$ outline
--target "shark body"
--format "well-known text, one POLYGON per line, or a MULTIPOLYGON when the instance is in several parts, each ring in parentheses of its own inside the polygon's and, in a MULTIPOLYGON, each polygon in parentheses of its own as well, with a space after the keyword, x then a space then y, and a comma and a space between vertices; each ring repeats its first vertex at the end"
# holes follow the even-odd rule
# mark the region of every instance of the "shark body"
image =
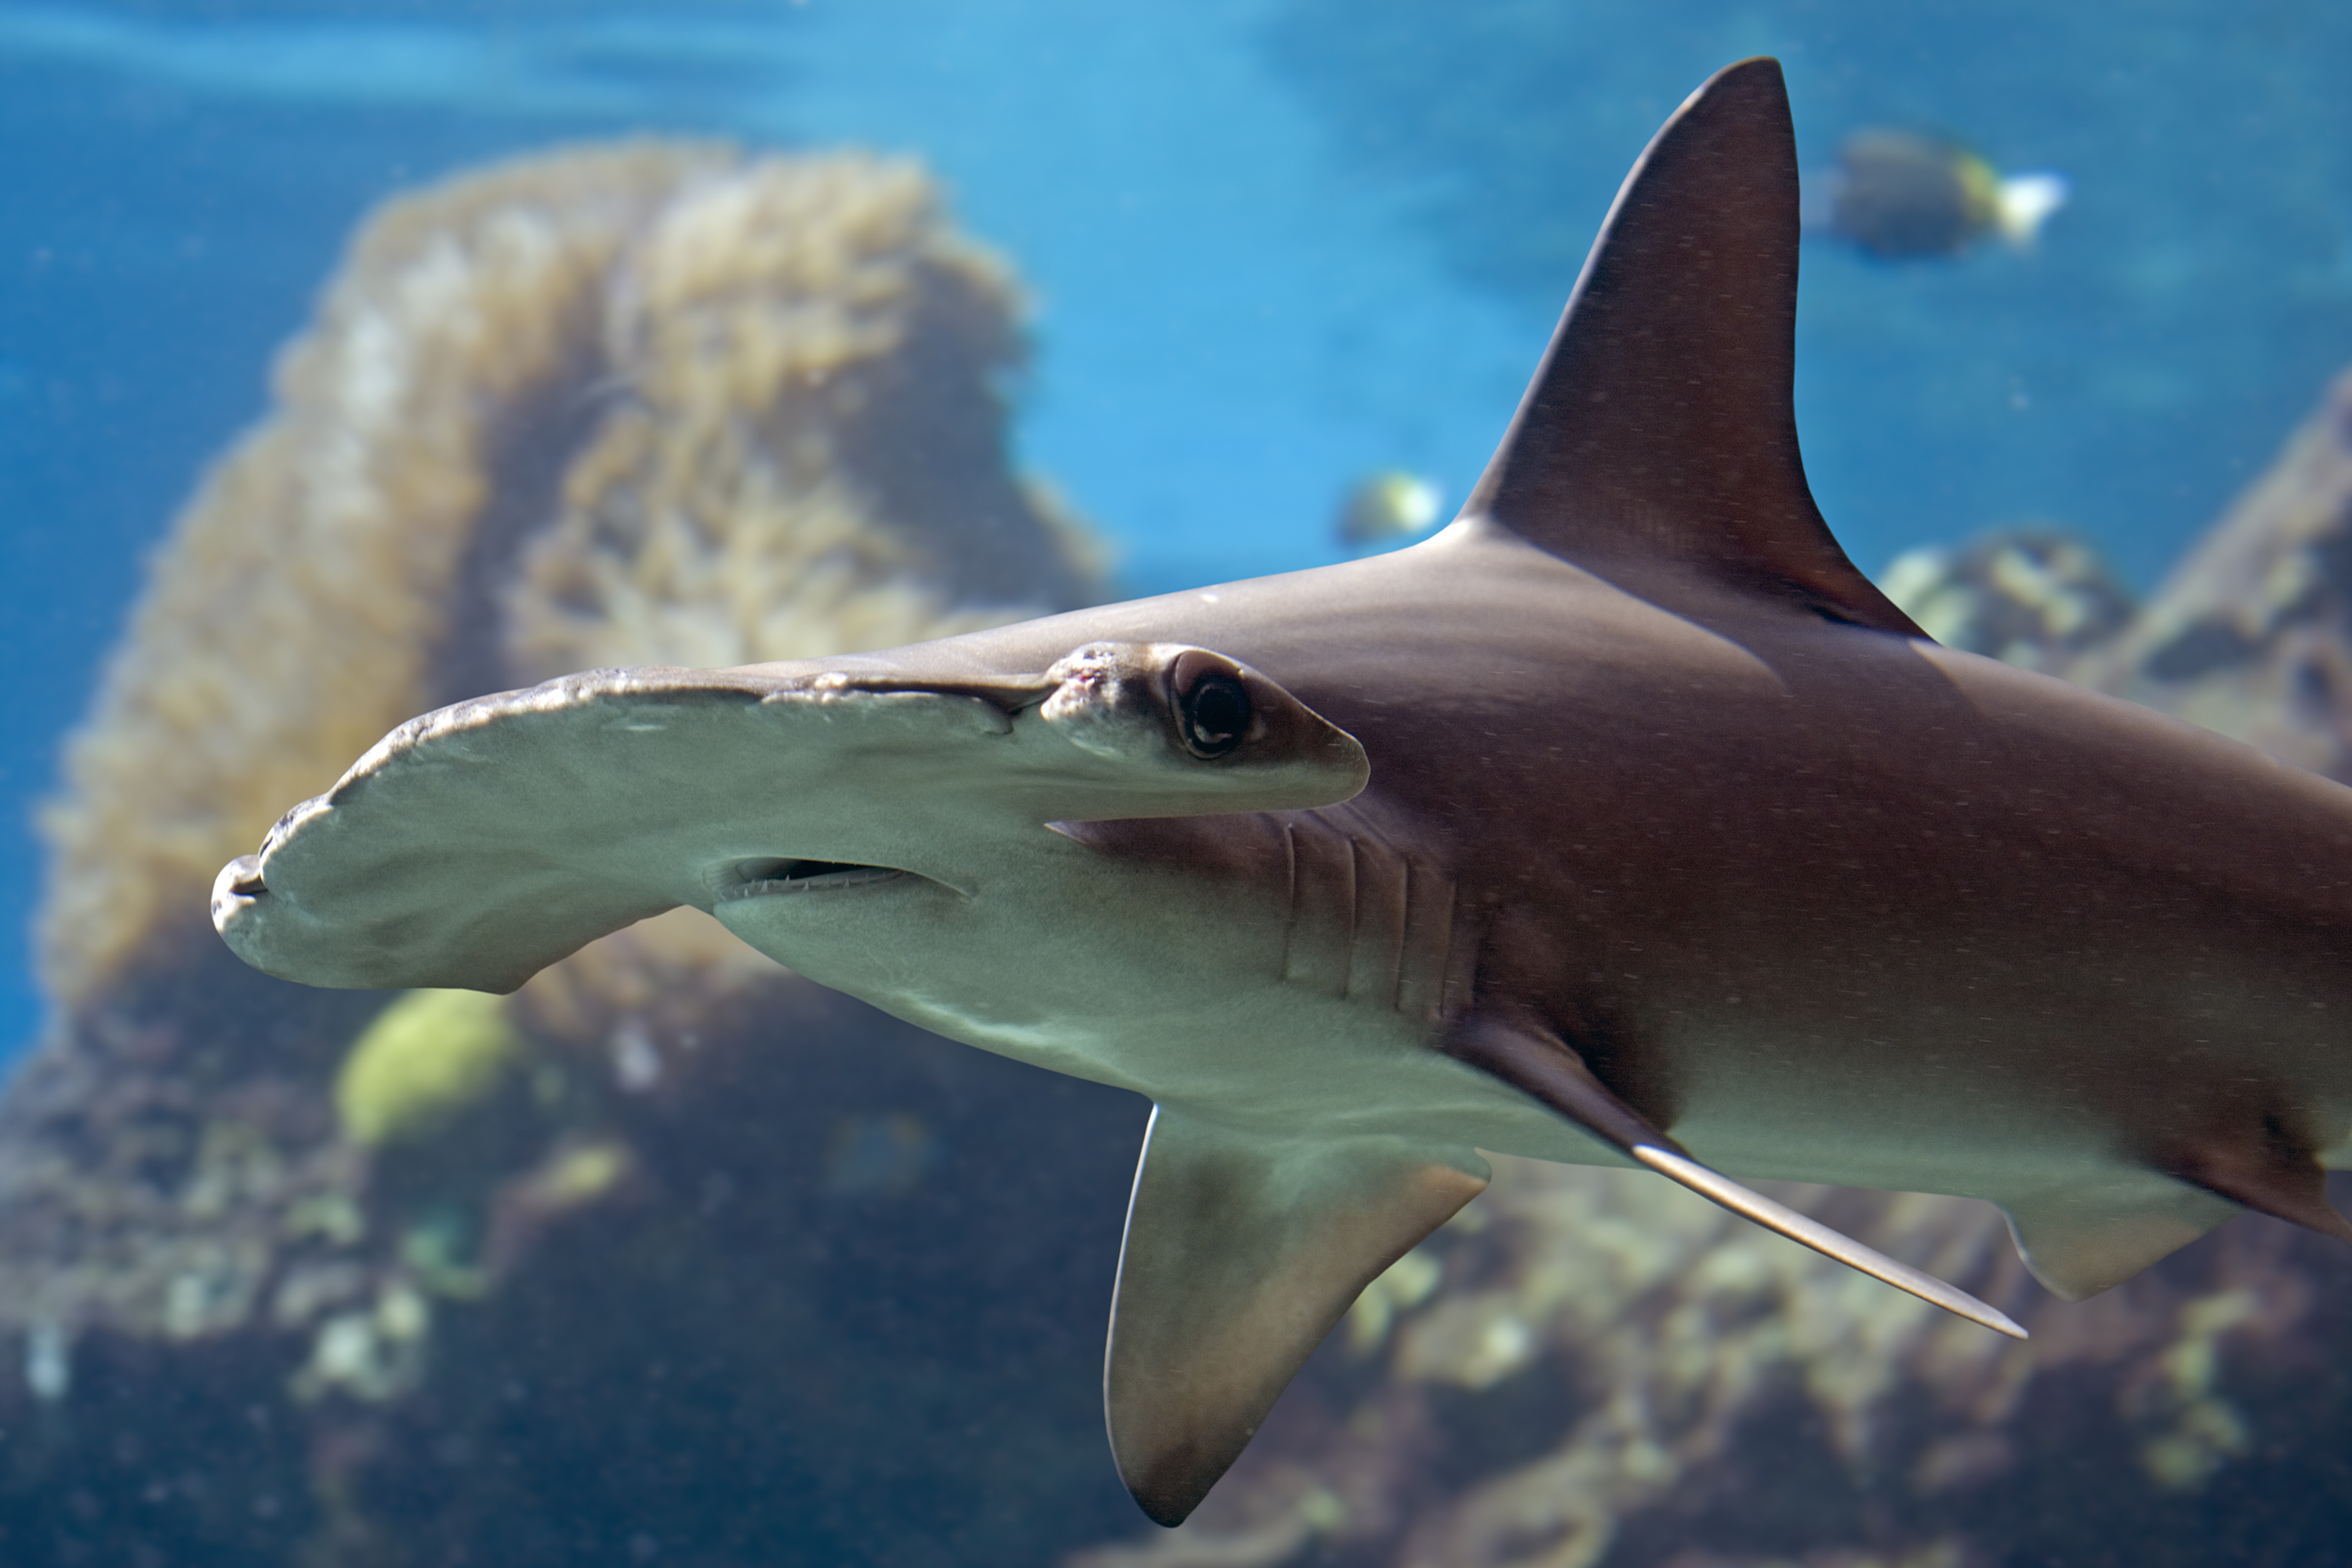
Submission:
POLYGON ((2324 1170, 2352 1159, 2352 792, 2150 711, 1929 642, 1844 559, 1806 489, 1790 401, 1798 219, 1794 146, 1778 65, 1756 59, 1723 71, 1682 107, 1630 175, 1512 427, 1459 521, 1422 546, 1344 565, 1102 607, 877 655, 714 671, 598 671, 444 710, 403 726, 221 876, 215 921, 248 963, 312 984, 509 988, 599 934, 678 904, 698 905, 779 962, 953 1038, 1154 1100, 1115 1297, 1106 1393, 1115 1457, 1150 1517, 1181 1521, 1238 1454, 1284 1384, 1365 1284, 1486 1184, 1485 1149, 1571 1163, 1638 1164, 1994 1328, 2020 1331, 1998 1312, 1751 1193, 1724 1173, 1973 1195, 2002 1205, 2036 1275, 2068 1297, 2104 1289, 2248 1205, 2352 1239, 2324 1197, 2324 1170))

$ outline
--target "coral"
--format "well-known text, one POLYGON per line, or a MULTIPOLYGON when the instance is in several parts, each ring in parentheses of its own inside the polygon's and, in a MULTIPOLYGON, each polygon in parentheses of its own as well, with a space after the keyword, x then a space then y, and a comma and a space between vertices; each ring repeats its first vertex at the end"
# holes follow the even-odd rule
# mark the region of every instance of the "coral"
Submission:
POLYGON ((503 603, 513 669, 530 679, 624 662, 719 666, 889 646, 1001 621, 1038 604, 1067 604, 1092 586, 1045 497, 1016 483, 998 460, 999 376, 1014 356, 1011 286, 1000 264, 942 231, 927 180, 912 166, 841 159, 775 177, 709 182, 683 195, 630 252, 604 321, 606 362, 617 404, 566 475, 561 518, 530 542, 503 603))
POLYGON ((333 1086, 334 1101, 343 1135, 365 1149, 424 1142, 493 1098, 509 1076, 520 1066, 528 1047, 520 1034, 507 1021, 501 999, 472 992, 427 990, 410 993, 386 1008, 352 1045, 333 1086))
POLYGON ((1091 547, 1042 491, 1005 469, 1001 383, 1020 358, 1017 295, 1002 263, 948 227, 934 186, 916 165, 858 155, 750 159, 721 146, 644 142, 526 160, 396 200, 368 224, 308 332, 280 357, 275 413, 215 468, 155 560, 150 588, 65 765, 67 791, 43 816, 54 855, 40 931, 46 984, 69 1008, 96 995, 150 944, 197 937, 211 872, 402 719, 437 703, 600 663, 715 664, 886 646, 1082 603, 1096 591, 1091 547))
POLYGON ((2036 1518, 2004 1519, 2049 1466, 2098 1474, 2108 1518, 2203 1503, 2199 1489, 2252 1450, 2265 1417, 2284 1429, 2326 1396, 2282 1396, 2263 1363, 2305 1358, 2352 1289, 2352 1275, 2317 1244, 2270 1221, 2249 1220, 2108 1295, 2074 1306, 2052 1302, 2025 1279, 1997 1212, 1964 1199, 1778 1187, 1784 1199, 2005 1306, 2032 1329, 2030 1346, 1997 1338, 1638 1174, 1498 1159, 1496 1186, 1395 1269, 1423 1278, 1377 1282, 1193 1521, 1176 1531, 1072 1555, 1068 1568, 1269 1568, 1328 1560, 1422 1568, 1569 1568, 1656 1562, 1712 1539, 1720 1565, 1800 1561, 1794 1549, 1745 1553, 1740 1540, 1796 1536, 1805 1563, 2039 1561, 2036 1518))
POLYGON ((68 789, 43 816, 54 856, 39 932, 47 990, 68 1007, 96 994, 159 928, 188 928, 220 858, 256 837, 289 801, 318 792, 383 731, 437 697, 433 663, 466 596, 457 584, 477 537, 501 507, 537 500, 515 494, 509 475, 540 465, 563 396, 595 375, 592 349, 605 279, 619 245, 677 184, 718 162, 718 153, 647 144, 499 170, 394 203, 358 237, 310 331, 282 353, 274 377, 278 411, 217 465, 155 559, 149 589, 64 766, 68 789))
POLYGON ((1891 563, 1881 586, 1936 641, 2047 672, 2064 673, 2089 650, 2115 637, 2133 618, 2135 602, 2089 543, 2059 529, 2020 527, 1991 531, 1956 550, 1929 547, 1910 551, 1891 563))

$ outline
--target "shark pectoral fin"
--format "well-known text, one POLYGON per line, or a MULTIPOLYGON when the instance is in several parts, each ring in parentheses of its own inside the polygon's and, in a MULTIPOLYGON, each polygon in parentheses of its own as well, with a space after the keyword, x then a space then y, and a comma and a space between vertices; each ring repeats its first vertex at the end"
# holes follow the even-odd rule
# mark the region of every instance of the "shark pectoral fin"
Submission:
POLYGON ((1145 1513, 1163 1526, 1181 1523, 1240 1454, 1290 1378, 1369 1282, 1485 1188, 1490 1172, 1474 1151, 1438 1152, 1386 1139, 1275 1140, 1247 1135, 1161 1107, 1153 1115, 1134 1188, 1118 1277, 1106 1366, 1106 1405, 1111 1445, 1123 1478, 1145 1513))
POLYGON ((1751 1190, 1681 1154, 1655 1146, 1642 1146, 1630 1151, 1643 1163, 1726 1208, 1843 1264, 1969 1321, 2021 1341, 2029 1337, 2026 1331, 2005 1314, 1942 1280, 1891 1258, 1812 1218, 1751 1190))
POLYGON ((2150 1171, 2120 1173, 2116 1181, 2091 1185, 2077 1184, 1999 1200, 2021 1257, 2038 1281, 2064 1300, 2078 1300, 2107 1289, 2208 1233, 2238 1212, 2237 1203, 2150 1171))
POLYGON ((1723 1207, 1855 1269, 1975 1322, 2021 1340, 2027 1331, 2006 1315, 1957 1288, 1890 1258, 1700 1163, 1607 1088, 1568 1045, 1542 1029, 1475 1014, 1460 1024, 1441 1042, 1445 1052, 1512 1085, 1641 1163, 1723 1207))

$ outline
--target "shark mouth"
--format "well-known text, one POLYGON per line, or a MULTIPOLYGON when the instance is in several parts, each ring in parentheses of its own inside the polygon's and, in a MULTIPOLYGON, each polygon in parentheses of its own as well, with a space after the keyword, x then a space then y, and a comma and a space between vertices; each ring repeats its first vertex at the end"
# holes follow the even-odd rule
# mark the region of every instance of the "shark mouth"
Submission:
POLYGON ((715 902, 725 903, 745 899, 827 891, 876 884, 905 878, 910 874, 892 868, 805 859, 763 859, 740 862, 721 874, 721 884, 715 890, 715 902))

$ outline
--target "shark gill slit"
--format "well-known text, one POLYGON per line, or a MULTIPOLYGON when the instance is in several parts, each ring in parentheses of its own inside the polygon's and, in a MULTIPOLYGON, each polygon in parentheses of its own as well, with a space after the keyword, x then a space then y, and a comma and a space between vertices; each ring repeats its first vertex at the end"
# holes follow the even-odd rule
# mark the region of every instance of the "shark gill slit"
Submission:
POLYGON ((1393 1008, 1402 972, 1406 925, 1406 870, 1403 857, 1368 824, 1362 831, 1349 834, 1355 874, 1354 927, 1346 992, 1349 1000, 1376 1002, 1383 1007, 1393 1008))
POLYGON ((1294 870, 1290 923, 1286 938, 1284 979, 1343 999, 1349 993, 1349 969, 1354 940, 1356 866, 1353 843, 1319 812, 1299 812, 1289 823, 1294 870))
POLYGON ((1287 905, 1280 955, 1277 965, 1277 979, 1286 979, 1291 973, 1292 951, 1296 942, 1299 918, 1300 879, 1295 824, 1285 820, 1281 825, 1286 863, 1287 905))
POLYGON ((1478 962, 1486 933, 1481 925, 1468 924, 1476 917, 1461 906, 1459 888, 1449 884, 1446 929, 1446 948, 1444 954, 1437 1020, 1441 1022, 1460 1017, 1468 1011, 1475 996, 1478 962))
POLYGON ((1347 877, 1343 892, 1345 917, 1338 972, 1339 976, 1339 995, 1349 996, 1359 936, 1361 929, 1361 904, 1365 873, 1358 842, 1353 834, 1342 833, 1339 836, 1346 852, 1347 877))
POLYGON ((1433 1024, 1442 1016, 1454 918, 1454 882, 1423 862, 1408 858, 1403 862, 1404 897, 1403 939, 1394 1004, 1399 1014, 1433 1024))

